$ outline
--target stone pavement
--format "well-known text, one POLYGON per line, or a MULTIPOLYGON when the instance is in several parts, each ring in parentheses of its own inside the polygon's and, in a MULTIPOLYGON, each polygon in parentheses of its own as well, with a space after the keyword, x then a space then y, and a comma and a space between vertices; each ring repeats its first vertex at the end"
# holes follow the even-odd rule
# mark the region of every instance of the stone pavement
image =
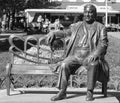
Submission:
MULTIPOLYGON (((119 103, 119 100, 113 95, 111 94, 117 92, 113 90, 109 90, 108 93, 108 97, 104 98, 100 93, 101 90, 97 89, 95 89, 94 100, 95 101, 88 101, 90 102, 85 101, 86 93, 86 88, 68 88, 67 93, 67 98, 63 100, 58 101, 54 101, 56 102, 50 100, 51 97, 55 95, 58 91, 56 88, 25 88, 27 89, 20 88, 22 89, 17 89, 14 91, 12 91, 10 96, 7 96, 6 94, 6 90, 1 90, 0 93, 0 103, 119 103), (23 91, 24 89, 24 93, 20 93, 20 91, 23 91)), ((120 95, 119 93, 118 95, 120 95)))

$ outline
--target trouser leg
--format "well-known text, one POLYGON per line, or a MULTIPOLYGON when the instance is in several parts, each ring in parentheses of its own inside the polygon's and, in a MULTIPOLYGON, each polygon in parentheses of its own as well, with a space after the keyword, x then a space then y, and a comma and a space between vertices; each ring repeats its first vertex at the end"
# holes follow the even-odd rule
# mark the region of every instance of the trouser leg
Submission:
POLYGON ((99 70, 98 66, 98 62, 96 62, 91 64, 90 64, 88 68, 89 68, 87 72, 87 92, 86 101, 90 101, 93 100, 93 92, 98 76, 97 78, 98 74, 98 68, 99 70))
POLYGON ((66 91, 68 83, 68 80, 71 74, 74 74, 76 70, 80 67, 80 62, 79 64, 78 60, 73 57, 69 57, 64 60, 59 68, 60 69, 58 81, 57 87, 60 89, 59 93, 55 96, 50 99, 53 101, 60 100, 66 98, 66 91))
POLYGON ((93 91, 94 88, 98 77, 97 78, 98 74, 98 69, 99 69, 98 65, 99 67, 98 62, 96 62, 91 64, 90 63, 89 68, 87 72, 87 90, 93 91))
POLYGON ((62 63, 60 67, 60 69, 58 81, 57 87, 60 89, 62 89, 66 90, 68 84, 68 80, 71 74, 74 74, 75 72, 81 65, 78 60, 74 57, 69 57, 65 59, 62 63))
POLYGON ((57 87, 60 89, 63 89, 65 92, 67 87, 68 81, 70 74, 69 68, 65 67, 66 64, 63 63, 60 68, 60 70, 59 74, 57 87), (67 71, 67 69, 68 69, 68 70, 67 71))

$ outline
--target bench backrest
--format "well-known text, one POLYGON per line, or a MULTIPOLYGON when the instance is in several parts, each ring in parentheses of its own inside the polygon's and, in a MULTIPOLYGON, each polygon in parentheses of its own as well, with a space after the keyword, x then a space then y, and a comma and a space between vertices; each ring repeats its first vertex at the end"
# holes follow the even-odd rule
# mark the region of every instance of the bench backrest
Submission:
POLYGON ((9 50, 12 56, 11 58, 12 64, 25 64, 23 63, 28 64, 53 64, 59 61, 64 59, 65 49, 66 48, 64 40, 63 39, 64 44, 63 48, 61 48, 58 50, 56 50, 52 51, 49 44, 46 44, 45 40, 46 36, 43 36, 39 38, 34 36, 30 36, 24 37, 23 36, 11 35, 9 38, 10 47, 9 50))

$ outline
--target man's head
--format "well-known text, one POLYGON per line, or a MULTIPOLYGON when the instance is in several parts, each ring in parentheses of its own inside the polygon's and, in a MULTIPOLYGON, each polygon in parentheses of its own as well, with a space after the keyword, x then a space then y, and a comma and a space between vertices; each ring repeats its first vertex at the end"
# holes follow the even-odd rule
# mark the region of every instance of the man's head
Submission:
POLYGON ((84 6, 84 19, 86 22, 91 23, 95 20, 97 14, 96 7, 95 6, 91 4, 88 4, 84 6))

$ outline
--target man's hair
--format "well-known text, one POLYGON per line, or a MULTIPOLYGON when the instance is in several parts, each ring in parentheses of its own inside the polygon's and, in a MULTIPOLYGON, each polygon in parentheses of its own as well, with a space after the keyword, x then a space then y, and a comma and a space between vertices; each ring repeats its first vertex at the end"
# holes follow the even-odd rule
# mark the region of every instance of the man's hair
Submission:
POLYGON ((84 6, 84 10, 87 8, 91 8, 92 11, 97 12, 96 7, 92 4, 87 4, 84 6))
POLYGON ((97 16, 97 11, 96 7, 92 4, 87 4, 84 6, 84 10, 85 12, 86 8, 90 8, 94 13, 95 17, 97 16))

